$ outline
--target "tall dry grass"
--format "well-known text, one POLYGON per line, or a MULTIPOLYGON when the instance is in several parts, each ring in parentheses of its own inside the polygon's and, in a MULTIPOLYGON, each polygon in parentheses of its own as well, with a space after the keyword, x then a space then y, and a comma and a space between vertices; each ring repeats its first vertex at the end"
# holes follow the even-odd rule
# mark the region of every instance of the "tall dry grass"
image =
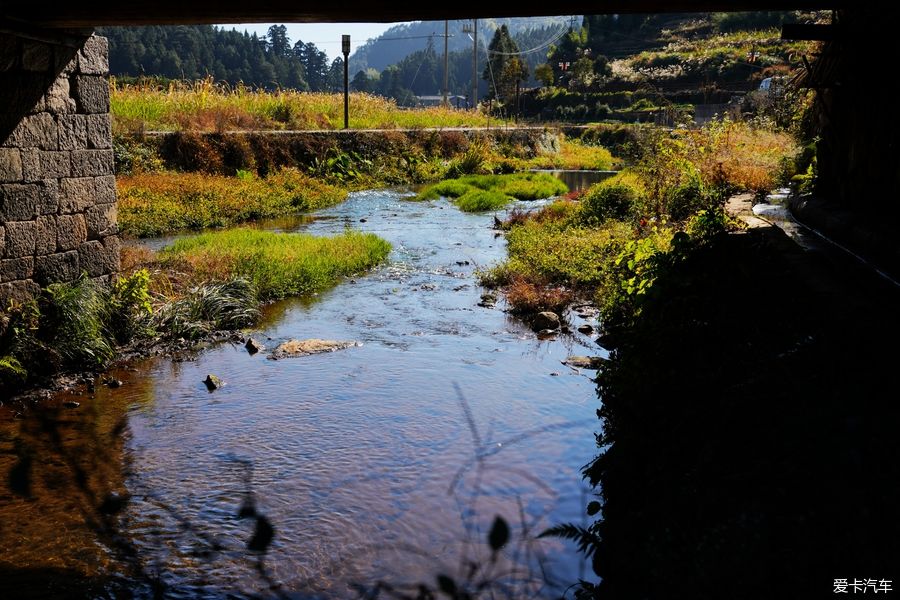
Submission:
MULTIPOLYGON (((151 130, 168 131, 188 130, 195 131, 339 129, 343 127, 343 98, 342 94, 300 92, 291 90, 269 91, 256 90, 242 86, 230 87, 209 78, 192 83, 173 83, 164 88, 151 84, 119 84, 113 79, 111 86, 111 110, 115 133, 127 133, 151 130)), ((352 93, 350 97, 350 127, 355 129, 484 126, 489 124, 488 116, 479 113, 439 107, 402 109, 392 100, 364 93, 352 93)))

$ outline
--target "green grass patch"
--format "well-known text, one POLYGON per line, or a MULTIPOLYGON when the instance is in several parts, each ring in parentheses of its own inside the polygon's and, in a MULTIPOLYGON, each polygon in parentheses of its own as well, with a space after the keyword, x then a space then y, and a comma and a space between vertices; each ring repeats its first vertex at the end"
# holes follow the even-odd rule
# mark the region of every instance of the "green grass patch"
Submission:
POLYGON ((497 191, 476 189, 473 188, 455 200, 456 205, 464 212, 481 212, 499 209, 505 206, 513 200, 513 198, 497 191))
POLYGON ((276 217, 325 207, 341 202, 346 198, 347 190, 307 176, 294 169, 283 169, 263 178, 243 171, 236 178, 195 173, 155 172, 117 178, 119 198, 119 226, 124 233, 137 237, 152 237, 184 229, 196 230, 214 227, 225 227, 259 219, 276 217))
POLYGON ((542 173, 516 173, 503 175, 469 175, 454 179, 449 179, 430 186, 421 191, 413 200, 432 200, 440 197, 453 198, 462 211, 471 212, 494 210, 508 204, 512 199, 525 200, 534 200, 548 198, 568 193, 568 187, 560 180, 550 174, 542 173))
POLYGON ((350 231, 334 237, 319 237, 306 234, 276 233, 240 228, 227 231, 206 233, 190 238, 179 240, 161 253, 164 262, 183 262, 189 266, 194 278, 200 281, 215 280, 224 281, 239 277, 245 278, 253 284, 261 300, 308 294, 331 287, 342 277, 366 270, 382 262, 391 250, 390 244, 374 235, 350 231))

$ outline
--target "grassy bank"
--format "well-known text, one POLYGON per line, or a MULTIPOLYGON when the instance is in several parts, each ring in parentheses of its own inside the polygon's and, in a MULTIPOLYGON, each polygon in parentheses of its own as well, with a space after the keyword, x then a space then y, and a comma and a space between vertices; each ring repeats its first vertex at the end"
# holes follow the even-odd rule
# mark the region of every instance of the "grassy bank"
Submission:
POLYGON ((332 237, 272 233, 246 229, 236 229, 184 239, 157 255, 146 249, 125 247, 122 258, 122 273, 110 284, 83 277, 76 282, 49 285, 38 298, 23 304, 13 304, 0 311, 0 392, 9 397, 15 392, 42 382, 45 386, 56 373, 71 371, 98 371, 122 355, 146 354, 156 350, 189 349, 199 340, 253 325, 259 319, 259 302, 320 291, 337 284, 342 277, 359 273, 384 261, 390 250, 390 244, 374 235, 349 231, 332 237))
POLYGON ((673 264, 720 233, 739 225, 724 216, 723 201, 733 191, 763 192, 792 176, 792 158, 798 150, 789 136, 739 123, 715 122, 697 131, 669 132, 659 129, 642 130, 638 139, 642 146, 637 164, 592 187, 576 201, 562 200, 534 212, 514 212, 505 226, 508 231, 508 260, 483 275, 484 284, 505 289, 511 309, 526 314, 542 310, 559 310, 567 299, 578 297, 595 301, 606 319, 627 322, 636 317, 645 298, 652 293, 653 282, 673 264))
POLYGON ((162 264, 175 270, 185 267, 194 281, 221 280, 237 277, 246 279, 253 284, 260 299, 267 300, 312 293, 334 285, 341 277, 361 272, 382 262, 391 250, 390 244, 374 235, 349 231, 334 237, 321 237, 305 234, 287 234, 245 229, 235 229, 227 231, 203 234, 179 240, 160 254, 162 264))
POLYGON ((156 172, 117 177, 117 186, 119 197, 119 226, 124 233, 137 237, 152 237, 179 230, 225 227, 251 221, 322 208, 341 202, 346 198, 347 190, 305 175, 294 169, 284 169, 262 178, 250 172, 240 172, 238 176, 230 177, 194 173, 156 172))
MULTIPOLYGON (((292 91, 266 92, 241 87, 231 88, 215 84, 210 78, 191 84, 173 84, 163 90, 155 86, 118 85, 113 81, 111 88, 110 108, 115 132, 172 131, 286 130, 339 129, 343 127, 343 94, 309 93, 292 91)), ((502 122, 473 111, 463 111, 440 107, 401 110, 393 100, 362 93, 352 93, 350 97, 350 127, 356 129, 381 128, 386 129, 436 127, 485 126, 502 122)))

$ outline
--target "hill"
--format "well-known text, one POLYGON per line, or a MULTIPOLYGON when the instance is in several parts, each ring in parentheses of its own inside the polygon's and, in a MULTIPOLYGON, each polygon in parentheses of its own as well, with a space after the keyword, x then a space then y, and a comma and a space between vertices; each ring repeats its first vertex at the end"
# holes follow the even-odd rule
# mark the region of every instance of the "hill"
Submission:
MULTIPOLYGON (((443 45, 444 21, 420 21, 412 23, 396 25, 385 31, 382 35, 359 46, 350 58, 350 69, 351 73, 372 68, 380 72, 390 65, 397 63, 415 51, 424 50, 430 39, 442 53, 443 45)), ((496 29, 505 24, 514 36, 535 30, 545 29, 551 32, 564 32, 567 26, 571 24, 571 16, 489 19, 478 19, 479 37, 485 40, 484 47, 496 29)), ((449 51, 469 51, 471 56, 472 40, 462 30, 464 25, 471 25, 471 20, 448 21, 449 39, 449 51)))

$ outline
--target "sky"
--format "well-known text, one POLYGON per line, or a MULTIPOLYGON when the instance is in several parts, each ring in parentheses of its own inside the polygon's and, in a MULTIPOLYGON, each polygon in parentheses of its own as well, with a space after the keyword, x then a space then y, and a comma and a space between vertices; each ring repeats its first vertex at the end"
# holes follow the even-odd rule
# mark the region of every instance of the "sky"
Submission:
MULTIPOLYGON (((314 43, 320 50, 325 51, 331 61, 341 55, 341 39, 343 34, 351 34, 351 54, 369 38, 375 38, 396 23, 285 23, 288 35, 292 44, 299 40, 314 43)), ((233 24, 219 26, 228 29, 234 28, 241 32, 245 30, 251 33, 255 32, 259 35, 265 35, 271 23, 262 24, 254 23, 252 24, 233 24)))

